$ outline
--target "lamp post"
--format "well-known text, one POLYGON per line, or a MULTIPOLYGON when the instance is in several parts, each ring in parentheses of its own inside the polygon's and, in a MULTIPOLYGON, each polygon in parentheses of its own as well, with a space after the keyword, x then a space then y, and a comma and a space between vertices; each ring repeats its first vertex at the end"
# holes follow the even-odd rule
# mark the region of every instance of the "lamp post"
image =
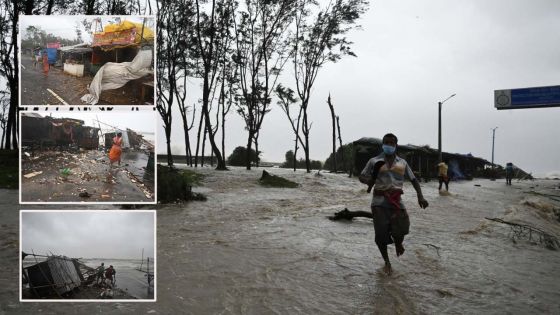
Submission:
POLYGON ((495 136, 495 130, 499 127, 494 127, 496 128, 492 128, 493 133, 492 150, 492 169, 494 169, 494 152, 495 136))
POLYGON ((452 95, 445 99, 444 101, 438 102, 438 146, 438 150, 439 162, 442 162, 442 158, 441 139, 442 139, 441 134, 441 114, 442 104, 448 100, 456 95, 457 94, 452 94, 452 95))

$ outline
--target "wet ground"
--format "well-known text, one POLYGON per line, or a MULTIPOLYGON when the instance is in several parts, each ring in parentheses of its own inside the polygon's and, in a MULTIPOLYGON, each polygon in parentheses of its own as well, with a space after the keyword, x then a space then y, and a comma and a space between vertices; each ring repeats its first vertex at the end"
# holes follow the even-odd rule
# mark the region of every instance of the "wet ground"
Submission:
POLYGON ((21 193, 23 202, 153 202, 154 198, 153 193, 154 179, 145 170, 149 156, 143 151, 124 151, 122 157, 122 163, 120 167, 115 163, 111 168, 106 152, 94 150, 83 150, 75 153, 64 151, 36 151, 28 152, 30 156, 22 155, 22 172, 21 193), (24 176, 38 174, 28 178, 24 176))
POLYGON ((233 169, 227 172, 217 172, 207 167, 196 170, 207 175, 198 191, 207 194, 208 201, 158 207, 158 240, 157 303, 76 304, 72 303, 33 304, 17 302, 17 208, 13 206, 18 192, 0 192, 7 197, 0 200, 3 235, 0 252, 1 264, 8 267, 0 286, 0 307, 8 312, 31 312, 41 309, 42 313, 81 312, 170 314, 174 313, 219 314, 471 314, 533 313, 558 314, 560 308, 560 252, 523 239, 512 242, 509 227, 483 218, 492 217, 532 225, 560 237, 560 225, 555 211, 560 209, 560 181, 515 182, 511 188, 500 181, 479 180, 450 183, 451 195, 439 195, 436 182, 421 184, 431 207, 424 210, 418 208, 412 186, 406 183, 403 197, 411 218, 411 233, 405 239, 405 255, 396 259, 393 246, 390 253, 395 273, 388 277, 380 270, 383 262, 374 244, 373 226, 369 219, 356 219, 352 222, 332 222, 325 217, 346 207, 351 210, 368 210, 371 197, 357 180, 341 174, 309 174, 279 169, 267 169, 272 173, 300 183, 302 187, 294 189, 264 188, 257 183, 262 170, 233 169))
MULTIPOLYGON (((47 89, 51 90, 70 105, 88 105, 81 101, 81 97, 88 93, 87 87, 94 77, 92 76, 77 77, 64 73, 62 67, 55 67, 51 66, 47 76, 43 75, 42 65, 33 66, 33 62, 29 56, 24 56, 21 61, 22 65, 21 72, 21 103, 23 106, 28 105, 65 105, 51 93, 47 89)), ((118 89, 102 91, 98 105, 147 105, 141 102, 140 95, 134 87, 136 83, 131 81, 124 86, 118 89)))

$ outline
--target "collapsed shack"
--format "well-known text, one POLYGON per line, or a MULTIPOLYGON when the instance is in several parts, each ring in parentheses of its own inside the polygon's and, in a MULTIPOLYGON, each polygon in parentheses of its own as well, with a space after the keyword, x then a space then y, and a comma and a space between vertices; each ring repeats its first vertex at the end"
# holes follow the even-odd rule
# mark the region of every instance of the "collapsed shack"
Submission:
MULTIPOLYGON (((82 96, 82 101, 94 105, 99 101, 102 91, 118 89, 122 87, 132 95, 139 99, 139 104, 154 104, 154 78, 153 74, 154 32, 144 23, 136 23, 126 20, 120 23, 107 25, 102 32, 94 33, 90 69, 95 76, 88 88, 89 94, 82 96)), ((124 100, 110 100, 117 104, 131 103, 124 100)))
POLYGON ((63 69, 64 73, 65 73, 79 77, 83 77, 87 73, 92 73, 91 65, 92 53, 92 48, 87 44, 84 43, 71 46, 60 47, 58 50, 59 62, 63 65, 63 69))
POLYGON ((49 147, 67 147, 74 145, 79 148, 88 149, 98 149, 99 143, 99 135, 100 129, 95 127, 84 126, 84 121, 70 118, 55 118, 48 116, 44 117, 37 113, 22 113, 22 125, 26 127, 22 129, 22 145, 41 149, 49 147))
MULTIPOLYGON (((450 178, 455 180, 464 179, 470 179, 477 177, 494 178, 498 176, 505 176, 505 169, 497 164, 494 170, 491 169, 492 163, 482 158, 476 157, 469 153, 465 154, 442 152, 442 159, 447 162, 449 167, 448 174, 450 178)), ((401 157, 405 159, 417 177, 426 180, 433 178, 437 178, 438 174, 437 164, 439 163, 438 151, 427 146, 420 146, 408 144, 404 145, 398 144, 397 154, 401 157)), ((365 137, 353 142, 354 174, 359 174, 365 166, 368 160, 382 152, 382 139, 365 137)), ((523 170, 517 167, 516 178, 528 178, 523 170)))
POLYGON ((22 261, 27 256, 33 256, 35 260, 34 264, 22 268, 22 299, 74 299, 79 298, 94 299, 107 297, 106 294, 107 289, 112 289, 113 297, 125 299, 136 299, 121 289, 110 288, 104 283, 100 284, 94 283, 96 279, 96 270, 86 265, 75 258, 70 258, 65 256, 49 255, 49 256, 30 254, 22 252, 22 261), (37 258, 45 259, 40 262, 37 258))

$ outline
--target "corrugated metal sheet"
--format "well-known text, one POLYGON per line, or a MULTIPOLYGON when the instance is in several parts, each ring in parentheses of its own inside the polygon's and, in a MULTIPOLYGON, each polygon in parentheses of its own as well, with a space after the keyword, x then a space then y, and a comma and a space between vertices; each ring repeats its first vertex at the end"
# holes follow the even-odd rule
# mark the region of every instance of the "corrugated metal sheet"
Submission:
POLYGON ((70 291, 80 286, 81 282, 80 277, 72 260, 66 258, 56 257, 52 257, 47 260, 55 286, 55 289, 59 295, 70 291))

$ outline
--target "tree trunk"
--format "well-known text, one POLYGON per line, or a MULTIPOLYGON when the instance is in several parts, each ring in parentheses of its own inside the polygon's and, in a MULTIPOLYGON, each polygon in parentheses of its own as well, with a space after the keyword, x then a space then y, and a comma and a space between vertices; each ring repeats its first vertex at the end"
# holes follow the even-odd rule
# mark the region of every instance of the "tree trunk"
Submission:
POLYGON ((168 166, 173 166, 173 158, 171 150, 170 138, 171 130, 171 124, 167 125, 169 126, 165 126, 166 139, 167 149, 167 160, 168 166))
MULTIPOLYGON (((209 102, 210 86, 209 87, 208 75, 205 75, 204 79, 203 88, 203 106, 202 110, 205 120, 205 125, 209 132, 208 137, 213 151, 216 156, 217 160, 217 165, 216 170, 226 170, 225 162, 215 142, 214 136, 212 133, 211 123, 208 106, 209 102)), ((209 74, 209 68, 207 65, 204 73, 209 74)))
POLYGON ((185 122, 186 117, 184 117, 184 124, 183 126, 184 130, 185 150, 186 154, 185 159, 187 165, 191 165, 189 164, 190 156, 190 140, 188 132, 188 125, 186 125, 186 120, 185 122))
POLYGON ((246 152, 246 168, 247 170, 251 170, 251 154, 250 154, 252 147, 253 139, 254 135, 251 130, 249 130, 248 143, 247 141, 246 152))
POLYGON ((198 162, 200 143, 200 139, 203 122, 204 117, 204 113, 202 113, 200 119, 198 127, 197 138, 197 142, 195 156, 195 163, 194 161, 195 167, 198 167, 198 162))
POLYGON ((53 6, 54 4, 54 0, 48 0, 47 11, 46 10, 46 15, 51 15, 53 6))
POLYGON ((332 131, 333 159, 334 172, 336 173, 337 172, 337 168, 336 147, 336 134, 335 121, 335 117, 334 108, 331 102, 331 99, 330 92, 328 98, 327 102, 331 113, 332 125, 332 131))
POLYGON ((256 136, 255 139, 255 144, 256 160, 256 167, 259 168, 259 158, 258 141, 258 136, 256 136))
POLYGON ((345 150, 342 143, 341 136, 339 120, 339 116, 336 116, 337 127, 338 131, 339 147, 341 148, 342 154, 341 161, 342 159, 342 167, 344 171, 346 170, 345 155, 345 150))
POLYGON ((204 165, 205 159, 205 146, 207 133, 209 132, 208 129, 207 125, 205 123, 204 130, 201 152, 201 167, 205 166, 204 165))

